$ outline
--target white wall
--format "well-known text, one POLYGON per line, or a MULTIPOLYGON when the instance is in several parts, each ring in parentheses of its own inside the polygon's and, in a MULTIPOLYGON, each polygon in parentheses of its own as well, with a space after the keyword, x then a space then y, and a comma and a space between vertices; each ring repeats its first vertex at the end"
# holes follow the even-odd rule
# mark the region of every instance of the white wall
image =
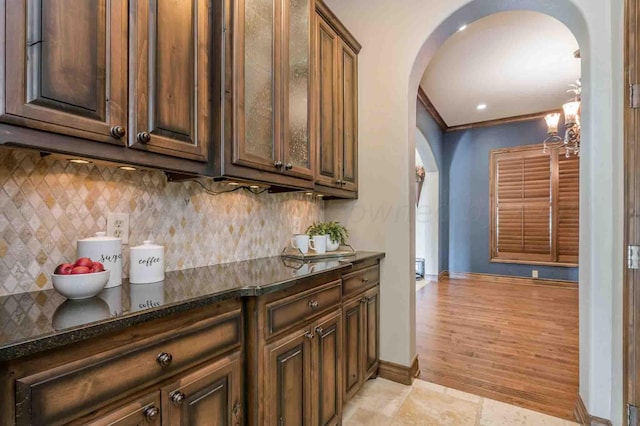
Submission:
POLYGON ((439 172, 427 172, 425 178, 421 193, 420 201, 416 213, 416 257, 425 259, 425 275, 437 276, 439 272, 438 264, 438 240, 439 226, 438 206, 439 172))
POLYGON ((502 10, 525 9, 547 13, 561 20, 573 31, 581 46, 583 61, 584 106, 583 115, 583 153, 581 163, 581 225, 580 288, 581 394, 591 414, 611 419, 617 426, 622 420, 621 290, 622 286, 622 106, 623 99, 622 46, 623 0, 406 0, 393 2, 386 0, 325 0, 363 45, 359 58, 359 197, 358 201, 328 202, 326 209, 327 218, 341 221, 351 230, 351 242, 358 248, 382 250, 387 253, 382 270, 381 303, 381 359, 408 366, 415 354, 415 303, 414 280, 415 234, 415 203, 414 176, 416 96, 419 79, 436 49, 462 24, 502 10))

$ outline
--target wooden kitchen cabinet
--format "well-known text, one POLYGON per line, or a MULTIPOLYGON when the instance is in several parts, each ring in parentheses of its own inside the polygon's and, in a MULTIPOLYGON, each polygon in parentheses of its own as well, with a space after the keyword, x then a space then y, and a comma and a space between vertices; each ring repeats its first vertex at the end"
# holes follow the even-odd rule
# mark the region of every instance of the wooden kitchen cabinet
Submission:
POLYGON ((129 143, 132 148, 145 150, 204 162, 208 161, 208 151, 211 138, 211 125, 212 115, 210 87, 211 83, 212 49, 212 13, 211 0, 197 0, 175 1, 164 0, 160 1, 130 1, 131 36, 131 110, 129 143))
POLYGON ((265 349, 267 362, 266 397, 266 425, 336 425, 341 423, 342 404, 341 369, 342 315, 338 309, 329 315, 302 329, 297 330, 270 344, 265 349))
POLYGON ((243 339, 243 323, 240 300, 230 300, 225 302, 131 328, 106 337, 53 350, 8 366, 8 376, 13 377, 11 387, 15 393, 13 413, 5 413, 0 424, 34 425, 81 424, 136 424, 142 417, 147 424, 159 424, 156 419, 162 419, 162 424, 200 424, 197 419, 215 412, 222 424, 240 424, 242 416, 242 387, 241 358, 243 339), (158 408, 158 413, 154 414, 150 407, 158 408))
POLYGON ((344 398, 345 402, 360 390, 366 380, 377 375, 379 364, 379 265, 361 265, 361 269, 344 275, 343 297, 347 299, 343 303, 344 331, 344 388, 344 398), (360 290, 344 294, 347 288, 360 290))
POLYGON ((214 80, 221 82, 222 22, 222 5, 212 0, 158 1, 95 0, 89 1, 65 0, 1 0, 0 16, 5 13, 7 26, 0 31, 0 80, 6 90, 0 92, 0 143, 55 153, 162 169, 180 173, 204 175, 209 171, 210 152, 215 142, 213 129, 219 127, 219 117, 215 116, 212 105, 216 95, 221 97, 214 80))
POLYGON ((315 140, 313 132, 314 118, 311 99, 313 60, 311 50, 313 43, 314 0, 241 0, 227 4, 238 13, 234 22, 228 19, 227 24, 234 28, 232 35, 227 37, 228 52, 233 52, 232 60, 227 61, 226 99, 225 111, 232 124, 225 122, 225 137, 223 175, 303 188, 313 188, 315 140))
POLYGON ((316 185, 318 190, 332 196, 343 198, 356 198, 358 187, 358 125, 357 121, 358 111, 358 86, 357 55, 361 47, 355 39, 321 0, 316 0, 316 45, 315 50, 317 79, 316 77, 315 100, 317 115, 316 185))
POLYGON ((127 2, 123 0, 80 1, 64 0, 46 1, 24 0, 2 1, 0 9, 4 8, 3 24, 0 51, 4 68, 4 82, 4 102, 0 102, 0 121, 101 142, 126 145, 127 117, 127 2))
POLYGON ((180 377, 177 381, 162 388, 162 425, 168 425, 242 425, 241 363, 240 352, 235 353, 183 377, 180 377))

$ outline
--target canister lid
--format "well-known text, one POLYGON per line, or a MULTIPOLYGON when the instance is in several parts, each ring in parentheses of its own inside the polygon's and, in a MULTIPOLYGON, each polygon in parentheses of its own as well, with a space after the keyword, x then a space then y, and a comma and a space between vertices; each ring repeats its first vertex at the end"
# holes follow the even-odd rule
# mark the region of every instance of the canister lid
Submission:
POLYGON ((163 249, 164 247, 160 245, 153 244, 153 240, 144 240, 142 245, 137 246, 135 247, 131 247, 130 250, 143 249, 163 249))
POLYGON ((91 237, 79 240, 77 241, 117 241, 115 240, 119 241, 122 239, 116 237, 106 236, 106 232, 99 231, 101 232, 96 232, 94 237, 91 237))

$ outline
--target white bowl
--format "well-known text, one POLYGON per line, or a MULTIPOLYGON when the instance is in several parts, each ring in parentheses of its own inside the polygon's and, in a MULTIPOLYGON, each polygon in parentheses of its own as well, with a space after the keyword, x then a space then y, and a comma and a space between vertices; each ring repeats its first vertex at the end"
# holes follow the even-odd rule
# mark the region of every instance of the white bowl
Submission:
POLYGON ((109 279, 110 273, 109 269, 102 272, 83 274, 64 275, 52 274, 51 276, 53 287, 58 292, 69 299, 77 300, 89 298, 97 295, 106 285, 109 279))

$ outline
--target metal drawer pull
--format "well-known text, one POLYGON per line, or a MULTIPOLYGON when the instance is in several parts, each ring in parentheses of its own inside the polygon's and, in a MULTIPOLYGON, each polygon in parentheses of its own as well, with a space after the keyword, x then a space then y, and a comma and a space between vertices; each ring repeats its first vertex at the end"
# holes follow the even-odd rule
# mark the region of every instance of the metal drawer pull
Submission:
POLYGON ((166 367, 170 365, 172 362, 172 356, 170 353, 162 352, 157 356, 156 360, 158 364, 162 367, 166 367))
POLYGON ((150 421, 155 420, 158 416, 160 412, 158 408, 153 405, 146 407, 143 412, 144 417, 148 420, 150 421))
POLYGON ((314 338, 314 335, 310 332, 306 332, 304 336, 308 339, 310 340, 314 338))
POLYGON ((318 308, 319 304, 317 300, 312 300, 310 301, 309 302, 309 307, 312 309, 318 308))
POLYGON ((170 394, 170 399, 173 404, 178 405, 178 406, 182 404, 185 398, 185 394, 179 391, 175 391, 170 394))

